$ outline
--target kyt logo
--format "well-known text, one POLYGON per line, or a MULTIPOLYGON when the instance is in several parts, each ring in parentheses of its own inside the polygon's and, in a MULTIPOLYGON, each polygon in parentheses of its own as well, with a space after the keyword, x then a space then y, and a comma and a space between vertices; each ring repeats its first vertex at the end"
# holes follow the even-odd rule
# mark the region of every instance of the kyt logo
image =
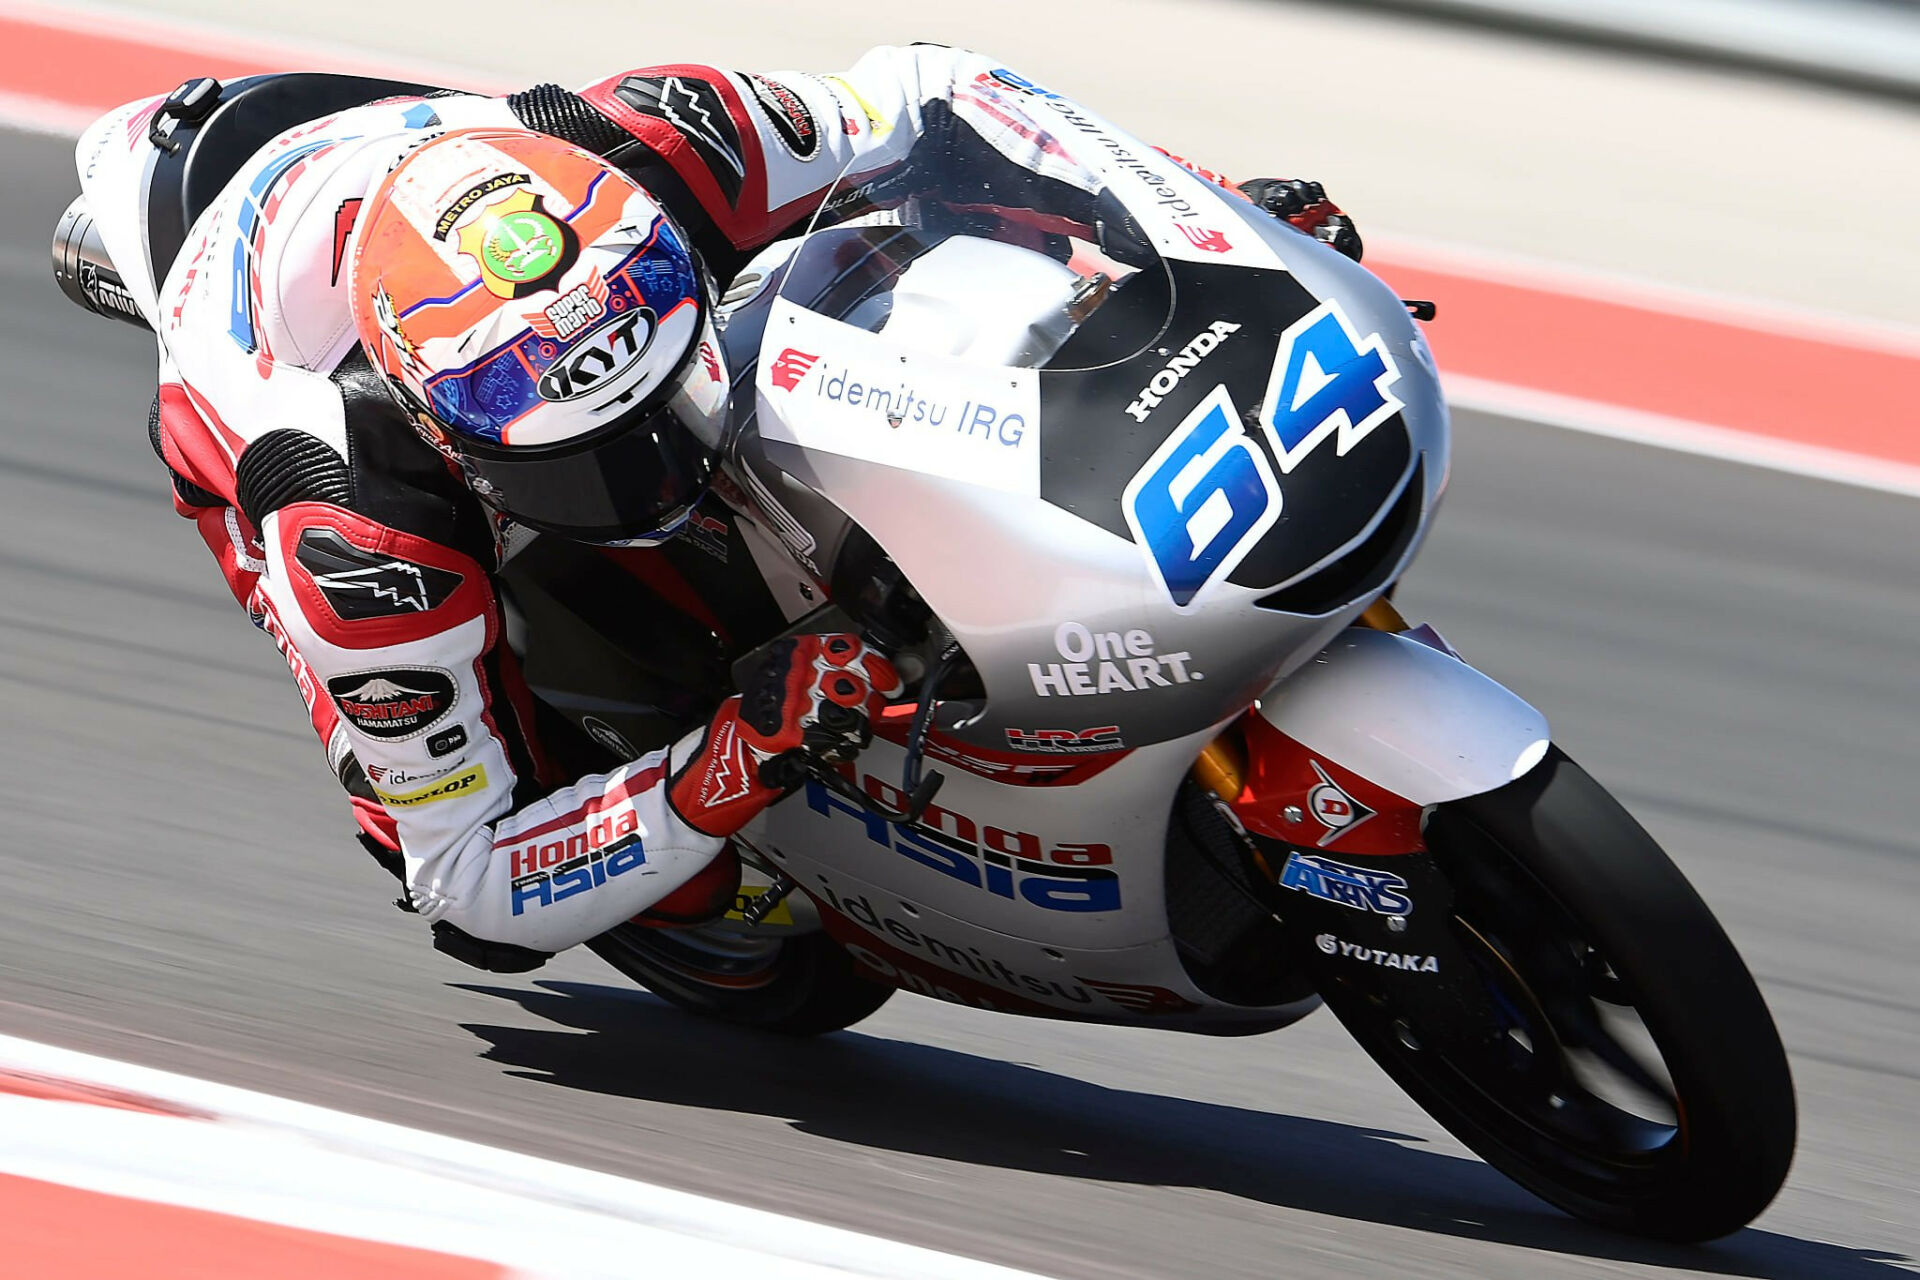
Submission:
POLYGON ((537 390, 542 399, 552 402, 565 402, 591 394, 636 365, 650 348, 656 329, 655 315, 650 308, 638 307, 621 318, 582 338, 578 348, 564 356, 539 377, 537 390))
POLYGON ((798 384, 814 368, 819 356, 788 347, 776 358, 770 368, 770 378, 776 386, 785 391, 792 391, 798 384))

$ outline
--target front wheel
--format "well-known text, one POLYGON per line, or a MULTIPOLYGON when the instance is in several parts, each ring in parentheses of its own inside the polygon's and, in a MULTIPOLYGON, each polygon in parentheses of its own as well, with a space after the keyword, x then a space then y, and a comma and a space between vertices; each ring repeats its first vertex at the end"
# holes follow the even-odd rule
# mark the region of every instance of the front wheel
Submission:
POLYGON ((1796 1105, 1787 1060, 1771 1017, 1746 967, 1712 914, 1658 845, 1588 773, 1555 748, 1529 775, 1493 792, 1436 807, 1426 826, 1427 843, 1454 894, 1452 928, 1479 998, 1463 1035, 1460 1009, 1429 1009, 1336 982, 1324 987, 1326 1002, 1367 1051, 1421 1107, 1494 1166, 1550 1202, 1581 1218, 1634 1234, 1688 1241, 1716 1238, 1747 1224, 1770 1202, 1785 1178, 1795 1144, 1796 1105))
POLYGON ((672 1004, 700 1015, 758 1029, 805 1037, 842 1029, 876 1012, 896 990, 860 975, 851 956, 823 933, 756 938, 714 928, 659 930, 626 923, 588 941, 587 946, 613 967, 672 1004))

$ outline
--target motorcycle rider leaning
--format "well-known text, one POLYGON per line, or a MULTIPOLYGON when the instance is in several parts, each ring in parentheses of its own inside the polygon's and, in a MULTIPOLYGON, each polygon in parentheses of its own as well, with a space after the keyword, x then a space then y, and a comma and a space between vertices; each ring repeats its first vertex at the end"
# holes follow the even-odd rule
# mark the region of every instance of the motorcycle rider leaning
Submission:
MULTIPOLYGON (((571 777, 546 747, 565 726, 529 692, 506 636, 494 573, 529 534, 643 546, 671 537, 704 492, 722 449, 730 374, 710 316, 719 288, 755 249, 791 231, 842 173, 880 177, 935 131, 1025 181, 1055 181, 1046 131, 1021 105, 1034 86, 978 54, 922 45, 872 50, 844 74, 759 76, 688 65, 641 67, 570 92, 548 84, 502 98, 447 93, 374 102, 284 132, 258 151, 196 221, 159 291, 160 379, 153 429, 182 515, 194 519, 235 595, 286 656, 369 846, 401 879, 440 948, 482 968, 523 969, 631 918, 667 924, 708 920, 731 903, 740 871, 727 839, 791 786, 793 755, 848 759, 870 738, 867 720, 903 688, 891 664, 852 635, 806 636, 779 643, 702 730, 609 771, 571 777)), ((1350 223, 1313 183, 1257 180, 1241 188, 1251 201, 1357 258, 1361 245, 1350 223)), ((158 99, 110 116, 98 129, 152 117, 158 99)))

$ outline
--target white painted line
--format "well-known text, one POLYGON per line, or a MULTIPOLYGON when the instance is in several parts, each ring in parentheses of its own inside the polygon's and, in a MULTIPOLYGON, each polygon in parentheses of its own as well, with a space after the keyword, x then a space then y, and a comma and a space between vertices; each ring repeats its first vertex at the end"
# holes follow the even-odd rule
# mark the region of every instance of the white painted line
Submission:
POLYGON ((0 91, 0 126, 25 132, 76 139, 101 113, 48 99, 0 91))
POLYGON ((1920 496, 1920 467, 1756 435, 1734 430, 1476 378, 1442 374, 1448 404, 1455 409, 1466 409, 1764 468, 1907 496, 1920 496))
POLYGON ((1508 251, 1453 243, 1402 232, 1368 232, 1367 244, 1376 254, 1414 269, 1442 271, 1526 289, 1533 289, 1815 341, 1862 347, 1920 359, 1920 328, 1724 292, 1678 286, 1626 273, 1579 266, 1508 251))
POLYGON ((0 1173, 333 1234, 493 1261, 527 1274, 579 1280, 612 1280, 633 1275, 747 1277, 763 1280, 894 1277, 910 1280, 1040 1280, 1027 1273, 391 1124, 11 1037, 0 1037, 0 1071, 95 1086, 213 1115, 207 1120, 0 1093, 0 1173))

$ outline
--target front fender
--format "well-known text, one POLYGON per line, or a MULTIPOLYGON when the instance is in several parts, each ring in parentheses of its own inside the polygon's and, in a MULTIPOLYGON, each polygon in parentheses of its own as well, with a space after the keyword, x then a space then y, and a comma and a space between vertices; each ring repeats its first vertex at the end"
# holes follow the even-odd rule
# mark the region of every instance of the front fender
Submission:
POLYGON ((1339 634, 1318 656, 1270 688, 1260 698, 1258 715, 1316 754, 1419 806, 1437 804, 1496 789, 1529 771, 1543 757, 1550 739, 1545 716, 1509 690, 1446 652, 1398 634, 1356 627, 1339 634))

